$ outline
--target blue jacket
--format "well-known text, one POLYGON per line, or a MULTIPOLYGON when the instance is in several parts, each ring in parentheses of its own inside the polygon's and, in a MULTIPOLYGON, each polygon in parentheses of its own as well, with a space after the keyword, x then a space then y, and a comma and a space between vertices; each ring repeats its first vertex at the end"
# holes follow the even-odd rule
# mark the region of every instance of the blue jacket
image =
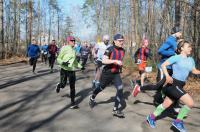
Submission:
MULTIPOLYGON (((161 46, 158 51, 158 54, 162 56, 161 57, 160 62, 158 66, 160 67, 160 65, 170 57, 174 55, 175 55, 175 53, 177 46, 177 39, 173 36, 169 36, 166 40, 161 46)), ((166 67, 169 69, 171 69, 171 66, 168 66, 170 67, 166 67)))
POLYGON ((42 51, 47 52, 48 52, 48 45, 43 45, 41 48, 42 51))
POLYGON ((38 45, 30 44, 28 47, 28 57, 35 58, 35 57, 39 57, 40 53, 40 49, 38 45))

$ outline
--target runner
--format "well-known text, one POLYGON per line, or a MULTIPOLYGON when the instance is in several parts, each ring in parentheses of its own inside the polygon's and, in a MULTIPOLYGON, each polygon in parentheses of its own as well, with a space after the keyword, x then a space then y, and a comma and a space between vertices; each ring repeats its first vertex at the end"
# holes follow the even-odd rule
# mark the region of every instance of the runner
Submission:
POLYGON ((161 66, 162 69, 166 78, 166 80, 167 86, 163 88, 163 91, 166 96, 163 103, 159 105, 153 113, 148 116, 147 117, 147 123, 151 126, 149 127, 155 128, 155 118, 158 116, 166 109, 175 101, 181 100, 185 105, 182 107, 177 117, 172 123, 173 126, 178 130, 182 132, 185 132, 186 130, 183 123, 183 119, 185 116, 193 106, 194 104, 192 97, 187 93, 185 92, 183 88, 188 77, 190 72, 194 74, 200 74, 200 71, 195 68, 195 63, 192 57, 188 57, 190 56, 192 50, 191 45, 189 42, 185 41, 181 41, 178 45, 177 52, 178 55, 173 56, 166 60, 161 66), (173 67, 173 71, 172 78, 168 73, 167 69, 168 65, 173 67))
MULTIPOLYGON (((135 98, 140 91, 151 90, 157 90, 158 95, 155 99, 155 103, 158 104, 162 103, 163 101, 162 97, 161 90, 166 80, 166 79, 163 75, 163 73, 160 66, 166 59, 174 55, 177 47, 177 41, 182 35, 180 28, 176 27, 173 27, 171 32, 172 36, 171 34, 161 46, 158 51, 159 55, 161 55, 161 59, 159 64, 158 65, 159 70, 158 68, 157 81, 159 81, 155 84, 153 84, 145 85, 141 87, 137 84, 135 86, 132 93, 132 94, 135 98)), ((173 67, 169 66, 167 68, 169 75, 172 75, 172 68, 173 67)))
POLYGON ((35 74, 35 70, 38 57, 39 59, 40 54, 40 50, 39 46, 38 46, 36 41, 34 37, 32 40, 32 42, 28 47, 27 52, 28 50, 28 57, 30 57, 29 62, 30 65, 34 67, 33 68, 32 72, 35 74))
POLYGON ((122 67, 122 62, 124 55, 125 52, 123 48, 122 49, 124 42, 124 37, 120 34, 116 34, 113 39, 113 46, 109 47, 105 52, 103 57, 102 62, 105 66, 103 69, 102 74, 100 80, 100 85, 95 89, 90 97, 89 102, 90 107, 92 108, 95 106, 96 102, 95 103, 95 98, 99 92, 100 92, 113 81, 114 83, 114 85, 117 90, 114 107, 113 110, 113 115, 118 117, 123 118, 124 117, 124 113, 119 109, 119 107, 123 98, 123 88, 122 81, 120 75, 122 67))
POLYGON ((78 62, 80 62, 81 55, 80 51, 81 49, 81 45, 80 44, 76 44, 75 47, 76 57, 78 62))
POLYGON ((66 85, 66 81, 67 76, 69 78, 70 90, 71 104, 70 108, 75 109, 73 108, 78 108, 78 107, 75 102, 75 83, 76 79, 75 70, 77 68, 82 68, 82 66, 77 62, 76 58, 76 54, 74 48, 75 42, 75 38, 72 36, 68 36, 67 39, 66 38, 68 44, 67 45, 62 47, 57 59, 58 62, 61 68, 60 73, 60 81, 57 85, 56 88, 56 92, 59 93, 61 88, 63 89, 66 85))
POLYGON ((150 55, 150 50, 151 49, 147 48, 148 44, 148 40, 146 39, 144 39, 142 43, 142 46, 141 47, 136 50, 138 51, 136 51, 134 56, 136 64, 138 65, 138 68, 140 76, 140 80, 141 86, 144 86, 144 82, 146 74, 145 71, 147 60, 150 55))
POLYGON ((49 60, 49 65, 51 69, 50 71, 52 74, 53 70, 54 64, 55 63, 56 55, 58 51, 58 46, 57 48, 55 40, 52 40, 51 44, 48 46, 49 60))
POLYGON ((42 62, 46 62, 44 63, 47 64, 47 60, 48 52, 48 46, 49 45, 46 44, 42 45, 41 50, 42 58, 42 62))
POLYGON ((90 50, 86 41, 85 43, 84 41, 83 45, 80 50, 82 62, 82 69, 80 70, 84 71, 85 70, 85 66, 87 62, 88 56, 90 54, 90 50))
POLYGON ((96 63, 95 77, 93 81, 92 82, 92 88, 94 88, 99 87, 97 86, 101 83, 99 81, 103 67, 102 64, 102 58, 107 48, 111 46, 109 43, 110 39, 109 35, 104 35, 103 38, 103 42, 101 43, 97 46, 96 47, 97 51, 94 52, 96 52, 95 65, 96 63))

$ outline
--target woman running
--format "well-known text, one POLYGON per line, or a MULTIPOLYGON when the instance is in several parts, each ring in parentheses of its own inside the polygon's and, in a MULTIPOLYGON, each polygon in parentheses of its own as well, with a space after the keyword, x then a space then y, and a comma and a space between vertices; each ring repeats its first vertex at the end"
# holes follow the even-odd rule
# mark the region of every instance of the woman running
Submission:
POLYGON ((167 83, 166 87, 163 88, 163 92, 166 96, 163 103, 159 105, 153 113, 147 116, 147 121, 150 126, 150 127, 155 128, 155 118, 158 116, 166 109, 171 105, 172 105, 174 101, 178 101, 179 100, 183 102, 184 104, 178 114, 177 119, 175 119, 172 123, 173 126, 177 129, 182 132, 185 132, 186 130, 183 123, 183 119, 188 113, 193 106, 194 104, 192 97, 183 89, 188 76, 191 71, 194 74, 200 74, 200 71, 195 68, 195 63, 192 57, 189 57, 190 53, 191 55, 192 48, 190 43, 186 41, 182 41, 178 43, 177 50, 177 55, 171 57, 164 62, 161 66, 166 78, 166 83, 167 83), (167 66, 170 66, 171 64, 173 71, 172 78, 167 71, 167 66))

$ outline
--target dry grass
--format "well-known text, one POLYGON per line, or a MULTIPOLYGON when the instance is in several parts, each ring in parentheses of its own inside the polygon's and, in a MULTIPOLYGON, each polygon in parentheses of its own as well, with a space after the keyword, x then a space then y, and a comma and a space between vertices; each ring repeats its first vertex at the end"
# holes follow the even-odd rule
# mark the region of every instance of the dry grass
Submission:
POLYGON ((13 57, 12 57, 8 59, 6 59, 0 60, 0 65, 7 65, 21 62, 27 63, 28 62, 28 58, 26 57, 21 57, 15 56, 13 57))

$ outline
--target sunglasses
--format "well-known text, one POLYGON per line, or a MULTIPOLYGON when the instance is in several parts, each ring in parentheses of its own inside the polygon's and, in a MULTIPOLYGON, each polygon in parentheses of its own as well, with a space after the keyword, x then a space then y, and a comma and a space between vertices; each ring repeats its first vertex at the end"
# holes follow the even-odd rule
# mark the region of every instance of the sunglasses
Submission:
POLYGON ((75 42, 75 40, 70 40, 71 42, 75 42))
POLYGON ((124 42, 124 40, 116 40, 119 42, 124 42))

